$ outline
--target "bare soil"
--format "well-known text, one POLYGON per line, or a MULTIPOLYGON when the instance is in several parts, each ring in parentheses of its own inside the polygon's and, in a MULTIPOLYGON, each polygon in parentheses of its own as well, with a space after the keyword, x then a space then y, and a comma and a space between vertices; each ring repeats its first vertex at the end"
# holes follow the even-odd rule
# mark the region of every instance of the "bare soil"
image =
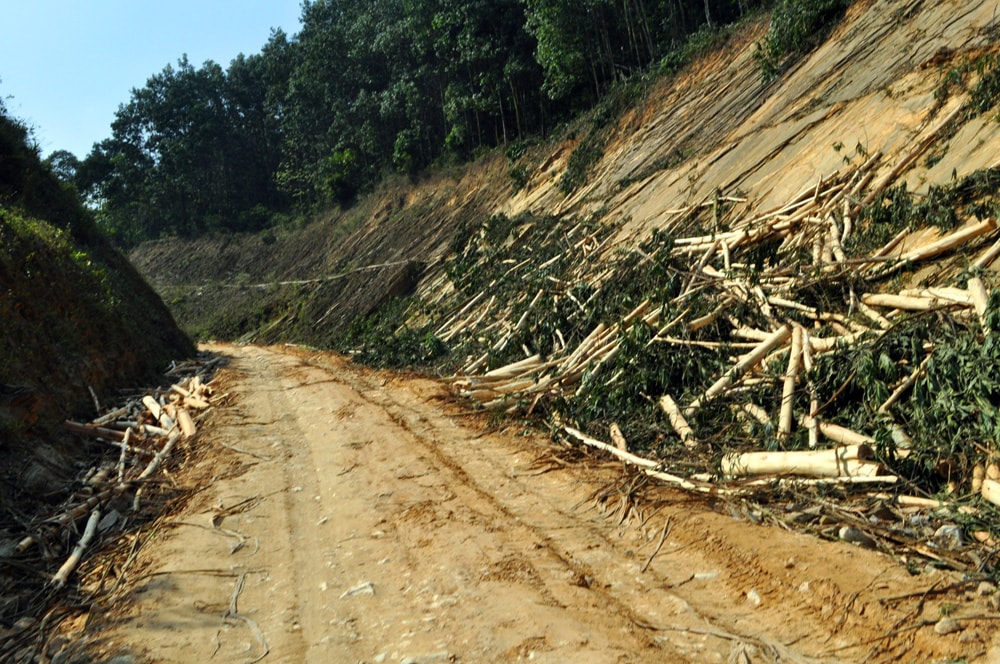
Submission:
POLYGON ((210 348, 230 359, 214 383, 233 399, 194 440, 202 449, 175 480, 198 490, 183 512, 165 517, 139 548, 128 601, 91 616, 87 630, 91 658, 167 662, 486 662, 934 661, 960 657, 997 662, 1000 644, 988 620, 990 600, 972 589, 936 594, 961 579, 931 569, 912 577, 899 562, 876 552, 733 518, 739 505, 716 505, 659 487, 643 486, 617 462, 555 444, 539 433, 508 424, 499 429, 454 403, 437 381, 361 369, 339 356, 290 348, 220 346, 210 348), (932 625, 945 613, 957 618, 961 631, 939 636, 932 625))

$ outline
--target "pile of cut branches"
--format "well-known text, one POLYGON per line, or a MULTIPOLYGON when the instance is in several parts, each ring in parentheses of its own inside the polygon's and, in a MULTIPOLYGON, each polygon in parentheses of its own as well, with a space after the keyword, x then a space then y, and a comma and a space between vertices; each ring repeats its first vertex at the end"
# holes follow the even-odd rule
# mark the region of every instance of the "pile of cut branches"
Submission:
POLYGON ((449 380, 454 392, 496 412, 543 413, 564 436, 603 447, 683 488, 714 493, 746 492, 775 484, 886 484, 926 501, 996 501, 996 482, 985 473, 998 456, 1000 381, 993 378, 1000 354, 995 332, 1000 322, 1000 300, 990 268, 1000 252, 996 221, 998 168, 985 169, 952 186, 965 194, 974 181, 979 197, 955 211, 959 224, 928 230, 905 187, 890 188, 899 168, 874 181, 882 156, 875 154, 825 178, 775 209, 759 211, 741 195, 718 192, 708 200, 667 212, 659 231, 632 249, 606 224, 526 217, 497 220, 464 237, 449 268, 451 308, 432 332, 451 346, 459 369, 449 380), (617 446, 598 440, 616 429, 617 446))
POLYGON ((65 426, 70 433, 106 446, 111 454, 99 455, 100 460, 80 474, 70 494, 50 513, 38 516, 24 526, 27 533, 14 545, 9 562, 31 573, 20 575, 20 587, 3 589, 6 596, 23 596, 25 605, 16 608, 20 616, 0 638, 0 660, 31 661, 45 650, 44 636, 67 610, 58 601, 71 576, 87 555, 104 541, 144 521, 146 513, 157 513, 170 496, 168 466, 181 443, 189 445, 198 434, 198 425, 219 399, 207 380, 217 362, 189 361, 174 365, 166 375, 174 381, 167 389, 153 390, 129 400, 125 405, 106 410, 95 400, 95 406, 102 414, 89 423, 66 421, 65 426), (39 578, 45 578, 44 588, 36 588, 39 578))

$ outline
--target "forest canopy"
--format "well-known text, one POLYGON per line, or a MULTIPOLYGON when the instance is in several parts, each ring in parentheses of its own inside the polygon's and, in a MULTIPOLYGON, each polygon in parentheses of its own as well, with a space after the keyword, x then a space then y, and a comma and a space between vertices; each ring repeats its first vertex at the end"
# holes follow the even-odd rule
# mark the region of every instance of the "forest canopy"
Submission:
POLYGON ((369 0, 306 0, 302 6, 300 33, 292 36, 275 29, 259 53, 235 57, 226 68, 210 60, 197 67, 184 57, 155 74, 118 109, 110 136, 77 163, 63 155, 52 164, 96 209, 101 225, 123 245, 170 235, 192 236, 212 231, 254 231, 269 225, 277 214, 305 214, 334 203, 345 204, 389 172, 414 173, 434 164, 462 161, 489 149, 538 135, 600 99, 608 88, 676 52, 690 35, 736 19, 758 3, 747 0, 369 0))

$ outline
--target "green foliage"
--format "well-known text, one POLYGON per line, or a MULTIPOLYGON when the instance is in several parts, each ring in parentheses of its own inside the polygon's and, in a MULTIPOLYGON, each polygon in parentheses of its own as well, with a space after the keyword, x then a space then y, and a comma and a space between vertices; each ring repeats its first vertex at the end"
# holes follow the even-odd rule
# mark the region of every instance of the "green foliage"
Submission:
MULTIPOLYGON (((282 84, 279 49, 275 45, 266 60, 264 55, 234 58, 227 71, 209 60, 197 69, 184 58, 148 79, 145 87, 133 90, 131 100, 119 108, 112 126, 113 136, 97 144, 75 171, 74 183, 100 210, 99 221, 124 246, 146 239, 172 235, 189 236, 222 229, 241 231, 257 230, 262 224, 258 210, 283 211, 288 202, 278 190, 277 176, 281 145, 274 86, 282 84)), ((277 32, 271 39, 276 44, 283 37, 277 32)))
POLYGON ((849 239, 845 247, 854 253, 865 253, 881 247, 904 228, 925 225, 934 225, 944 231, 954 228, 960 220, 972 215, 982 219, 1000 214, 1000 170, 982 169, 948 185, 930 187, 927 194, 921 196, 908 192, 905 182, 882 192, 871 204, 862 210, 860 220, 865 229, 864 233, 856 234, 849 239))
POLYGON ((350 203, 363 185, 363 176, 360 172, 357 152, 351 148, 346 148, 332 151, 324 161, 324 176, 325 180, 323 189, 327 196, 343 205, 350 203))
MULTIPOLYGON (((946 71, 935 93, 935 98, 938 104, 943 104, 956 89, 969 92, 969 101, 965 109, 965 119, 968 120, 991 111, 1000 99, 1000 54, 982 54, 974 58, 964 57, 957 64, 946 71), (969 78, 975 78, 975 83, 970 87, 969 78)), ((994 119, 1000 122, 1000 113, 994 119)))
MULTIPOLYGON (((993 53, 976 59, 974 66, 978 79, 970 92, 969 109, 968 116, 973 117, 987 113, 995 107, 1000 99, 1000 54, 993 53)), ((1000 122, 1000 113, 994 118, 1000 122)))
POLYGON ((562 193, 569 195, 586 183, 589 170, 598 162, 603 155, 603 151, 606 140, 606 136, 597 129, 587 134, 574 149, 567 161, 566 170, 559 179, 558 186, 562 193))
MULTIPOLYGON (((220 231, 257 231, 289 213, 308 216, 334 203, 346 206, 388 174, 399 172, 412 176, 430 165, 477 156, 502 145, 517 145, 601 101, 593 116, 594 127, 605 127, 617 117, 642 71, 654 63, 671 68, 714 40, 717 26, 736 18, 751 3, 714 0, 694 4, 603 0, 438 0, 434 2, 317 0, 303 4, 300 33, 292 37, 275 30, 259 54, 236 57, 226 69, 210 61, 197 68, 184 58, 151 77, 118 109, 110 138, 98 143, 83 161, 53 158, 52 168, 78 188, 97 211, 98 223, 123 246, 163 236, 190 236, 220 231)), ((602 152, 604 139, 595 128, 581 143, 560 186, 570 192, 585 182, 589 168, 602 152)), ((510 172, 514 186, 523 186, 528 173, 518 165, 510 172)))
MULTIPOLYGON (((94 239, 99 236, 92 220, 80 206, 74 188, 61 182, 52 171, 53 162, 42 164, 38 149, 26 124, 8 116, 0 105, 0 205, 18 208, 29 216, 42 219, 58 228, 68 231, 74 238, 84 242, 94 239)), ((60 157, 53 155, 58 163, 60 157)))
POLYGON ((850 4, 850 0, 778 0, 773 9, 769 30, 762 41, 757 43, 755 57, 761 69, 764 80, 768 82, 778 76, 790 57, 802 54, 816 47, 839 19, 850 4))
POLYGON ((354 354, 356 360, 370 366, 395 369, 427 367, 446 353, 447 349, 444 343, 428 329, 415 329, 407 326, 408 311, 412 300, 406 296, 391 299, 371 315, 354 320, 348 330, 338 342, 337 346, 343 352, 354 354))
POLYGON ((526 186, 530 178, 530 174, 526 165, 522 164, 518 164, 511 167, 509 171, 509 175, 515 191, 519 191, 526 186))
MULTIPOLYGON (((997 454, 996 442, 1000 439, 1000 378, 996 371, 1000 358, 1000 345, 993 334, 983 337, 978 329, 953 320, 945 320, 943 324, 928 325, 927 334, 935 348, 927 365, 925 378, 917 383, 912 396, 902 413, 913 437, 917 454, 915 461, 929 471, 935 469, 942 460, 983 461, 991 454, 997 454)), ((993 324, 1000 323, 1000 291, 993 291, 988 315, 993 324)))
POLYGON ((725 31, 714 30, 706 25, 691 33, 680 47, 674 48, 661 58, 657 68, 659 73, 663 75, 674 75, 698 57, 719 45, 720 41, 725 38, 725 31))
MULTIPOLYGON (((673 302, 684 285, 684 272, 672 262, 670 238, 657 232, 635 250, 617 254, 610 262, 611 273, 600 289, 574 280, 573 273, 583 258, 575 249, 581 236, 593 234, 599 242, 617 229, 591 220, 573 226, 576 235, 567 238, 567 222, 553 218, 524 215, 514 218, 496 215, 479 227, 466 227, 453 244, 455 255, 448 267, 448 275, 465 298, 485 291, 510 304, 509 320, 523 322, 506 338, 503 329, 476 337, 450 349, 451 357, 476 357, 489 350, 489 367, 498 367, 523 358, 524 350, 546 356, 577 345, 600 324, 615 325, 647 298, 653 307, 665 306, 664 319, 675 317, 686 307, 692 316, 707 313, 714 304, 702 298, 680 304, 673 302), (525 260, 533 267, 517 270, 525 260)), ((672 453, 679 441, 667 430, 658 407, 649 397, 672 391, 679 398, 693 398, 693 393, 704 388, 728 362, 729 349, 704 349, 650 341, 656 330, 640 324, 624 335, 620 352, 605 365, 592 367, 583 377, 577 396, 565 402, 539 404, 538 408, 553 408, 595 434, 602 434, 612 422, 619 424, 637 450, 672 453)), ((717 338, 719 331, 716 326, 708 326, 690 337, 696 340, 717 338)), ((701 430, 724 435, 715 423, 705 423, 701 430)))
MULTIPOLYGON (((942 464, 948 462, 947 472, 968 478, 973 465, 990 459, 999 452, 995 442, 1000 434, 1000 381, 995 370, 1000 358, 1000 347, 993 334, 984 335, 978 324, 960 320, 944 310, 908 316, 884 333, 834 355, 820 356, 809 378, 820 394, 834 395, 823 408, 822 418, 860 431, 875 432, 883 459, 893 459, 893 468, 906 475, 923 490, 935 494, 951 477, 942 473, 942 464), (912 394, 884 414, 877 411, 898 384, 925 362, 925 373, 913 386, 912 394), (912 439, 906 459, 895 459, 897 447, 891 432, 894 422, 899 423, 912 439)), ((992 292, 987 317, 990 325, 1000 324, 1000 291, 992 292)))

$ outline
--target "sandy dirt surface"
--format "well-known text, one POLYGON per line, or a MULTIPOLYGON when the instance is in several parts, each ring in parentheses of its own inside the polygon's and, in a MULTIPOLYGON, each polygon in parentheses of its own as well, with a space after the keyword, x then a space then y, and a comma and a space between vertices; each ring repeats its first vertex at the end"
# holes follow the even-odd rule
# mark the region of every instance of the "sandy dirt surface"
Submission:
POLYGON ((1000 650, 989 621, 965 618, 989 613, 988 600, 972 589, 939 595, 935 592, 960 579, 937 571, 911 576, 899 561, 868 550, 733 518, 738 505, 722 506, 642 483, 616 462, 563 447, 514 426, 488 430, 482 417, 464 412, 437 382, 359 369, 337 356, 286 348, 218 346, 209 349, 229 357, 214 383, 233 397, 195 441, 206 449, 176 478, 200 489, 182 513, 168 516, 142 549, 131 596, 121 613, 93 619, 95 656, 122 661, 191 662, 597 662, 942 661, 959 657, 997 662, 1000 650), (933 625, 945 612, 958 618, 959 631, 937 635, 933 625))

